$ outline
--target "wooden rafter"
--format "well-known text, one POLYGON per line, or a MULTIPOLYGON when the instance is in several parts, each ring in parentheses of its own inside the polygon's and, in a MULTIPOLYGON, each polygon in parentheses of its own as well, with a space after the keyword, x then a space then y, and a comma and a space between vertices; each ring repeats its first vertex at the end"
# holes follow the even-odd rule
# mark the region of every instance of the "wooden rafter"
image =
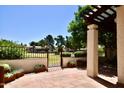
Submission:
POLYGON ((116 11, 111 8, 113 6, 111 5, 106 5, 97 7, 99 6, 97 5, 92 5, 93 8, 97 10, 97 11, 90 10, 89 13, 83 15, 84 19, 86 20, 87 24, 95 23, 98 24, 107 20, 111 20, 115 18, 116 16, 116 11), (112 14, 111 14, 105 11, 108 9, 114 13, 112 14), (92 13, 93 14, 90 13, 91 11, 92 13), (106 14, 107 17, 105 17, 106 14), (103 14, 105 15, 100 15, 103 14), (86 17, 86 15, 87 15, 87 16, 86 17))

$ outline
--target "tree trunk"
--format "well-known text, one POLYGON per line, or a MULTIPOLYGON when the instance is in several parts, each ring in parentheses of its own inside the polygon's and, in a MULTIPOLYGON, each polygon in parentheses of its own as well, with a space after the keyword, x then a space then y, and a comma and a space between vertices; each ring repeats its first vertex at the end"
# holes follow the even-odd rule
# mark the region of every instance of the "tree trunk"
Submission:
POLYGON ((106 47, 105 50, 105 56, 107 60, 110 60, 111 58, 110 48, 106 47))
POLYGON ((117 53, 116 49, 108 48, 110 47, 105 47, 105 59, 106 57, 107 61, 111 61, 115 56, 116 58, 117 53))

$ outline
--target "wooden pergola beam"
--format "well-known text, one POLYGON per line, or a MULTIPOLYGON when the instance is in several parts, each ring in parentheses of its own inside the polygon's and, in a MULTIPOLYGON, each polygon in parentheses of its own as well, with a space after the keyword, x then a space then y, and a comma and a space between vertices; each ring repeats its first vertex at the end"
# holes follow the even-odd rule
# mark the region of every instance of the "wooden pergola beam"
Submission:
POLYGON ((111 7, 113 6, 111 5, 106 5, 99 7, 97 5, 93 5, 91 6, 95 8, 93 9, 97 9, 97 11, 90 10, 89 13, 85 14, 83 16, 87 24, 93 24, 91 23, 95 24, 98 24, 104 22, 104 21, 114 19, 116 17, 116 13, 111 7), (106 12, 107 8, 108 9, 110 9, 110 11, 113 11, 115 13, 112 15, 106 12), (104 14, 109 16, 107 17, 106 17, 100 14, 105 13, 104 14), (91 15, 90 13, 91 11, 92 13, 91 15), (97 21, 98 19, 99 21, 100 22, 97 21), (86 15, 87 15, 87 16, 86 17, 86 15), (97 20, 94 20, 95 19, 97 20), (104 19, 104 20, 103 21, 103 19, 104 19))

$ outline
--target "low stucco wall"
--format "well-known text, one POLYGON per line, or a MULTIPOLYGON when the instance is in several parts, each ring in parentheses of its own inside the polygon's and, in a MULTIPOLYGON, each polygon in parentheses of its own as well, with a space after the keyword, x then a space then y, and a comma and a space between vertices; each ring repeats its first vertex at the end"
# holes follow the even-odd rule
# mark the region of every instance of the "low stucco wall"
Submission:
MULTIPOLYGON (((5 63, 10 65, 14 67, 15 68, 20 68, 24 69, 25 73, 32 72, 34 70, 34 66, 37 64, 44 64, 47 68, 47 58, 26 58, 28 59, 24 59, 10 60, 0 60, 0 63, 5 63)), ((75 61, 79 59, 84 61, 85 63, 86 61, 86 57, 80 57, 76 58, 72 57, 63 57, 63 67, 67 67, 67 63, 70 61, 75 61)))
POLYGON ((86 57, 76 57, 78 58, 72 57, 63 57, 63 67, 67 67, 67 63, 70 61, 75 61, 76 62, 78 60, 83 60, 81 61, 86 62, 86 57))
POLYGON ((0 63, 6 63, 14 67, 15 68, 20 68, 25 69, 23 70, 27 73, 28 72, 32 72, 34 68, 35 65, 38 64, 44 64, 47 68, 47 58, 26 58, 28 59, 24 59, 10 60, 1 60, 0 63))

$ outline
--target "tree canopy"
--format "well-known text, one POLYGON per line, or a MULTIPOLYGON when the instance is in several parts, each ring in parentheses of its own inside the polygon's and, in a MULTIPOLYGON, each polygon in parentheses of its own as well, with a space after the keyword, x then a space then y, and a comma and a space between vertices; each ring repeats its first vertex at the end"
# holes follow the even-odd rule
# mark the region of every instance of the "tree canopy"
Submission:
POLYGON ((0 46, 21 46, 21 44, 17 44, 17 43, 9 40, 3 39, 1 39, 0 42, 0 46))
POLYGON ((37 46, 38 44, 38 42, 32 41, 28 44, 30 44, 30 46, 37 46))
POLYGON ((54 48, 54 39, 52 35, 48 35, 43 39, 39 40, 38 42, 34 41, 32 41, 28 44, 31 46, 39 46, 43 47, 48 46, 50 48, 54 48))
POLYGON ((65 38, 61 35, 59 35, 55 38, 56 44, 58 47, 63 47, 61 46, 65 45, 65 38))
POLYGON ((74 19, 69 23, 68 28, 68 32, 70 32, 72 36, 73 39, 72 40, 73 47, 76 49, 80 49, 82 47, 86 47, 87 35, 87 28, 86 23, 83 17, 82 18, 82 13, 84 13, 88 11, 90 9, 92 9, 92 7, 88 5, 86 6, 79 6, 77 12, 74 13, 74 19))
MULTIPOLYGON (((88 10, 92 10, 93 8, 92 6, 88 5, 84 6, 79 6, 77 12, 74 13, 74 19, 71 19, 73 20, 69 23, 68 28, 68 32, 71 33, 72 39, 72 44, 75 49, 80 49, 82 47, 86 47, 87 37, 87 28, 86 23, 82 15, 85 14, 86 14, 90 11, 88 10)), ((103 28, 105 27, 99 26, 99 44, 105 46, 104 50, 105 52, 106 57, 110 59, 110 55, 112 55, 116 53, 112 53, 110 54, 109 50, 110 51, 114 52, 112 51, 116 50, 116 31, 111 32, 103 31, 107 29, 103 28)))
POLYGON ((53 35, 47 35, 46 38, 43 39, 45 40, 47 47, 48 45, 49 49, 53 50, 54 48, 54 40, 52 36, 53 35))

